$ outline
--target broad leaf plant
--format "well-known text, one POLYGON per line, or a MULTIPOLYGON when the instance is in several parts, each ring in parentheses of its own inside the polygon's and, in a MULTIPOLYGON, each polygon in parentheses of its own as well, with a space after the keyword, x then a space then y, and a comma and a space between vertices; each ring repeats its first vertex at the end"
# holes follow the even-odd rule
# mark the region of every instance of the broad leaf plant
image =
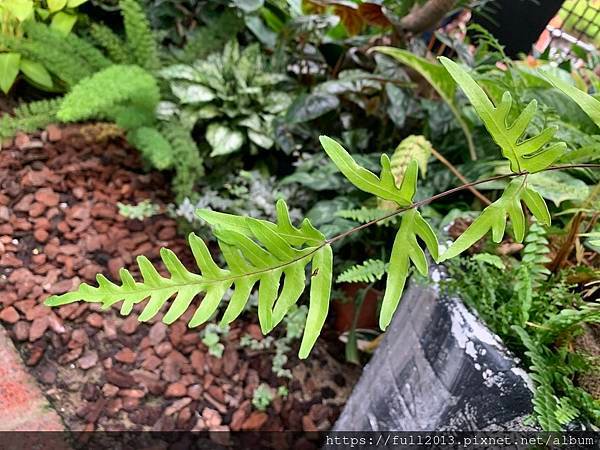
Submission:
MULTIPOLYGON (((327 317, 332 286, 333 244, 351 234, 395 216, 401 215, 390 259, 382 268, 388 273, 379 322, 382 330, 388 326, 399 303, 412 266, 424 276, 429 272, 425 248, 434 260, 440 262, 454 257, 468 249, 491 230, 493 242, 501 242, 510 218, 515 241, 522 242, 528 222, 523 209, 524 204, 541 225, 549 225, 551 219, 545 200, 528 182, 528 174, 558 168, 551 165, 566 153, 566 143, 553 141, 556 128, 548 128, 532 136, 529 126, 537 110, 536 101, 529 103, 511 123, 508 118, 513 106, 510 93, 506 92, 497 106, 464 68, 446 58, 440 58, 441 64, 464 93, 510 165, 511 174, 493 178, 512 178, 500 198, 485 209, 447 250, 440 254, 437 238, 432 228, 418 211, 419 207, 458 190, 488 181, 482 179, 415 203, 419 163, 415 158, 408 164, 400 180, 394 176, 388 155, 382 155, 380 176, 360 166, 338 142, 323 135, 320 140, 323 149, 346 178, 357 188, 395 205, 396 209, 383 216, 328 239, 305 218, 298 228, 292 224, 285 201, 277 202, 277 223, 201 209, 197 214, 212 227, 227 267, 222 269, 215 263, 206 244, 192 232, 188 239, 199 273, 188 270, 173 252, 164 248, 159 252, 170 277, 162 277, 146 257, 140 256, 137 261, 143 280, 138 282, 126 268, 120 271, 120 285, 98 274, 96 288, 84 283, 76 291, 47 298, 46 305, 57 306, 79 301, 99 302, 105 310, 122 301, 121 314, 130 314, 137 303, 146 302, 138 320, 149 321, 168 305, 162 321, 170 325, 190 308, 196 307, 188 326, 195 327, 204 324, 215 315, 224 297, 230 297, 220 322, 228 324, 241 314, 254 288, 258 286, 258 316, 263 334, 270 332, 299 300, 308 283, 310 287, 308 316, 299 354, 299 358, 306 358, 315 344, 327 317), (199 294, 204 294, 202 301, 194 301, 199 294)), ((548 81, 575 101, 600 127, 600 102, 583 92, 548 77, 548 81)))

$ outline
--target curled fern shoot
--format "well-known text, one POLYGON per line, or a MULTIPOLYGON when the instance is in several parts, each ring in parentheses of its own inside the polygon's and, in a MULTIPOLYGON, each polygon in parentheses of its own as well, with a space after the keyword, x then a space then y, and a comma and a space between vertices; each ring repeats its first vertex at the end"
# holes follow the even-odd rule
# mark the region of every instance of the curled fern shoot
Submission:
POLYGON ((162 277, 148 259, 142 256, 137 261, 143 281, 136 281, 127 269, 120 270, 121 284, 115 284, 100 274, 97 278, 98 287, 82 284, 77 291, 47 298, 46 305, 57 306, 79 301, 100 302, 104 309, 122 301, 121 314, 127 315, 131 313, 135 304, 148 300, 139 317, 140 322, 151 320, 166 306, 170 298, 174 297, 162 319, 164 323, 171 324, 191 308, 197 295, 204 294, 188 324, 189 327, 197 327, 208 321, 215 313, 229 289, 234 289, 221 321, 225 325, 240 315, 254 287, 258 284, 258 301, 259 319, 263 333, 268 333, 280 322, 291 307, 296 304, 305 288, 307 265, 311 264, 309 312, 299 353, 300 358, 306 358, 314 345, 327 316, 332 279, 332 252, 324 237, 306 219, 300 229, 291 224, 286 204, 282 200, 277 204, 278 220, 276 224, 246 217, 240 226, 226 214, 216 215, 208 211, 200 211, 199 215, 214 226, 219 246, 228 267, 224 270, 215 263, 205 243, 193 233, 189 235, 189 243, 200 273, 190 272, 172 251, 162 248, 160 254, 170 278, 162 277), (318 245, 304 246, 305 242, 314 242, 318 238, 318 245), (283 277, 283 286, 279 289, 283 277))

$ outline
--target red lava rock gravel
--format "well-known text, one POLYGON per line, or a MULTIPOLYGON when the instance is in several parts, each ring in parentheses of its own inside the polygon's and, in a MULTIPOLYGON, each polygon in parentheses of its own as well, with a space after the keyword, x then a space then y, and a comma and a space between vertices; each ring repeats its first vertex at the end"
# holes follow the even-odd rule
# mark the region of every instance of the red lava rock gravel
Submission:
POLYGON ((325 430, 333 424, 358 375, 358 370, 332 358, 323 338, 307 361, 300 362, 292 352, 287 366, 295 377, 291 380, 277 378, 272 371, 273 350, 251 351, 238 345, 241 335, 263 338, 252 314, 235 322, 222 342, 226 346, 222 360, 210 355, 201 341, 199 329, 187 329, 190 313, 168 328, 160 321, 140 325, 135 314, 123 319, 115 308, 103 313, 96 304, 70 304, 53 310, 42 304, 47 296, 66 292, 84 281, 93 283, 96 272, 114 278, 121 265, 133 269, 134 258, 142 252, 156 263, 161 246, 168 246, 193 268, 185 240, 176 234, 176 221, 163 215, 143 221, 129 220, 118 214, 116 202, 135 203, 148 198, 162 205, 169 201, 168 182, 158 173, 144 173, 136 152, 119 137, 97 143, 77 127, 50 127, 39 135, 17 137, 13 146, 4 146, 0 152, 0 319, 51 402, 70 430, 325 430), (252 393, 261 382, 275 387, 286 385, 290 394, 285 398, 277 397, 264 413, 252 407, 252 393))

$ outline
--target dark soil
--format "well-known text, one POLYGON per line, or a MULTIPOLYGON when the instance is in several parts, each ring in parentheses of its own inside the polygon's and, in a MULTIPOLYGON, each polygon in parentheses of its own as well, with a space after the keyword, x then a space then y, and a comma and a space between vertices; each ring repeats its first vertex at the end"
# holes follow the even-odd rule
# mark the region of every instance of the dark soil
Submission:
POLYGON ((321 338, 309 359, 300 362, 296 357, 297 345, 291 350, 287 367, 293 372, 293 379, 277 378, 272 371, 272 349, 255 352, 239 346, 240 337, 245 334, 262 339, 253 313, 235 322, 223 342, 226 347, 222 359, 211 356, 201 341, 200 329, 187 329, 188 314, 168 328, 158 319, 142 325, 135 314, 123 319, 115 308, 102 313, 97 304, 71 304, 52 310, 42 304, 48 295, 66 292, 84 281, 92 283, 97 272, 115 279, 120 266, 130 267, 135 274, 134 258, 142 253, 157 263, 159 248, 169 246, 192 268, 185 240, 178 235, 175 221, 163 214, 144 221, 128 220, 118 214, 116 202, 136 203, 146 198, 163 205, 169 201, 168 182, 160 173, 144 173, 136 151, 128 147, 121 137, 107 131, 99 141, 98 127, 50 127, 38 136, 21 135, 0 151, 0 316, 26 362, 70 430, 298 430, 313 431, 330 429, 361 371, 335 359, 344 352, 335 336, 321 338), (284 384, 290 390, 287 398, 276 397, 264 413, 251 404, 254 390, 262 382, 276 388, 284 384))

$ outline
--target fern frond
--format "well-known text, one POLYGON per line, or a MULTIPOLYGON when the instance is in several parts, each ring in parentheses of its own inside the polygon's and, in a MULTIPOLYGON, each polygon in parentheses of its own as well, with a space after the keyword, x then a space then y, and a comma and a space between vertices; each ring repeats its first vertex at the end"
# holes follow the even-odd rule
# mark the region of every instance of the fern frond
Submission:
POLYGON ((83 120, 101 117, 109 117, 125 128, 133 128, 153 123, 154 119, 154 112, 160 97, 160 93, 156 79, 149 73, 138 66, 122 65, 113 65, 80 82, 66 96, 57 115, 60 120, 67 122, 83 120))
POLYGON ((107 26, 100 24, 92 24, 89 31, 92 38, 97 44, 99 46, 105 50, 111 60, 116 64, 126 64, 132 62, 122 39, 117 35, 107 26))
POLYGON ((550 251, 545 229, 535 221, 531 225, 525 239, 525 246, 522 253, 522 263, 527 265, 527 269, 532 280, 532 287, 538 287, 542 281, 546 280, 551 271, 544 266, 552 260, 547 256, 550 251))
POLYGON ((562 155, 566 149, 566 144, 562 142, 550 144, 558 128, 550 127, 543 130, 538 134, 523 140, 529 126, 537 110, 537 103, 535 99, 530 102, 511 125, 508 124, 508 119, 512 106, 512 97, 509 91, 505 92, 499 105, 495 106, 484 91, 465 70, 448 58, 440 57, 440 61, 464 92, 495 142, 500 146, 503 156, 509 160, 511 169, 515 173, 524 171, 535 172, 545 169, 562 155))
POLYGON ((50 124, 57 121, 56 114, 60 107, 63 98, 56 98, 58 99, 44 100, 23 104, 16 108, 13 116, 6 114, 0 118, 0 140, 12 138, 18 132, 29 133, 41 129, 50 124))
MULTIPOLYGON (((222 318, 221 323, 229 323, 241 314, 254 286, 258 284, 258 305, 259 319, 263 333, 269 332, 280 322, 291 306, 297 302, 305 288, 306 275, 305 266, 312 264, 309 311, 299 354, 301 358, 307 357, 321 330, 328 311, 332 277, 332 250, 324 237, 306 221, 300 229, 290 224, 287 207, 283 201, 278 201, 278 224, 255 219, 234 217, 232 222, 225 213, 217 217, 218 227, 214 230, 228 268, 224 269, 217 266, 204 242, 193 233, 189 238, 189 243, 200 273, 190 272, 170 249, 161 249, 161 258, 170 275, 168 278, 162 277, 148 259, 142 256, 137 259, 143 281, 136 281, 128 270, 120 269, 121 284, 115 284, 99 274, 97 288, 83 283, 77 291, 48 298, 46 304, 56 306, 78 301, 99 302, 104 309, 122 301, 121 313, 126 315, 132 312, 134 305, 149 299, 139 317, 139 321, 148 321, 158 314, 171 297, 175 296, 162 320, 169 325, 181 317, 192 305, 196 296, 204 292, 204 297, 195 310, 188 327, 196 327, 208 321, 216 312, 225 294, 233 287, 233 292, 222 318), (297 248, 299 242, 313 241, 318 234, 320 241, 316 246, 297 248), (280 293, 279 286, 283 277, 283 285, 280 293), (238 232, 242 221, 241 228, 245 234, 238 232), (276 230, 286 230, 282 234, 276 230), (289 234, 293 239, 286 239, 289 234)), ((206 219, 206 210, 199 215, 206 219)))
MULTIPOLYGON (((395 238, 390 257, 386 287, 379 320, 380 329, 385 330, 391 321, 393 314, 396 310, 401 298, 408 275, 411 262, 423 276, 428 276, 428 263, 425 254, 416 237, 422 240, 434 259, 438 259, 438 243, 437 238, 430 226, 422 217, 417 209, 410 209, 402 213, 400 226, 395 238)), ((358 188, 386 200, 394 201, 400 206, 407 206, 412 205, 417 186, 418 164, 414 159, 408 166, 399 187, 396 184, 391 170, 389 158, 384 154, 381 158, 381 172, 379 177, 363 167, 359 166, 351 156, 339 143, 323 135, 320 140, 325 151, 345 177, 358 188)))
POLYGON ((544 346, 534 341, 530 335, 522 328, 517 326, 513 326, 513 330, 517 333, 527 350, 525 353, 528 357, 530 361, 531 378, 534 383, 536 388, 534 392, 533 402, 535 415, 544 431, 559 431, 562 427, 556 417, 556 412, 558 409, 558 399, 554 391, 550 372, 547 369, 547 364, 546 360, 548 351, 544 346))
POLYGON ((200 155, 198 148, 189 131, 177 122, 166 122, 159 127, 162 134, 167 140, 173 150, 173 156, 175 171, 175 176, 172 182, 172 187, 176 195, 177 201, 182 201, 184 197, 194 190, 195 185, 204 174, 203 160, 200 155))
POLYGON ((499 199, 487 207, 483 211, 441 257, 441 262, 454 257, 467 249, 484 236, 491 230, 493 242, 498 243, 503 239, 508 215, 512 222, 515 240, 521 243, 525 236, 525 229, 526 225, 524 213, 522 209, 521 200, 525 203, 537 220, 546 225, 550 224, 550 215, 546 204, 541 195, 527 185, 526 181, 520 177, 511 181, 499 199))
POLYGON ((143 157, 147 159, 154 167, 160 170, 164 170, 169 168, 173 165, 174 153, 170 144, 160 132, 156 128, 146 127, 141 127, 131 130, 127 135, 128 141, 142 153, 143 157))
POLYGON ((126 36, 126 42, 127 46, 130 51, 133 61, 127 61, 130 63, 134 63, 147 70, 154 70, 158 68, 160 64, 158 56, 157 45, 148 20, 145 15, 139 3, 135 0, 120 0, 121 13, 123 17, 126 36))
POLYGON ((427 164, 432 151, 432 145, 424 136, 416 135, 411 135, 404 139, 397 147, 391 157, 391 170, 397 186, 400 186, 406 169, 412 160, 416 160, 419 166, 420 171, 423 178, 426 176, 427 164))
MULTIPOLYGON (((336 212, 335 215, 339 217, 355 221, 361 223, 367 223, 391 213, 389 209, 362 207, 360 209, 342 210, 336 212)), ((381 225, 391 225, 397 223, 399 219, 397 216, 393 216, 386 220, 378 223, 381 225)))
POLYGON ((551 343, 560 335, 580 326, 585 323, 591 323, 600 324, 600 304, 596 303, 592 303, 577 309, 562 309, 559 313, 552 316, 547 320, 541 324, 540 330, 538 332, 538 337, 542 343, 551 343))
POLYGON ((370 259, 361 264, 357 264, 349 268, 339 275, 336 282, 341 283, 356 283, 360 282, 365 283, 372 283, 383 278, 386 270, 386 264, 384 261, 377 259, 370 259))

